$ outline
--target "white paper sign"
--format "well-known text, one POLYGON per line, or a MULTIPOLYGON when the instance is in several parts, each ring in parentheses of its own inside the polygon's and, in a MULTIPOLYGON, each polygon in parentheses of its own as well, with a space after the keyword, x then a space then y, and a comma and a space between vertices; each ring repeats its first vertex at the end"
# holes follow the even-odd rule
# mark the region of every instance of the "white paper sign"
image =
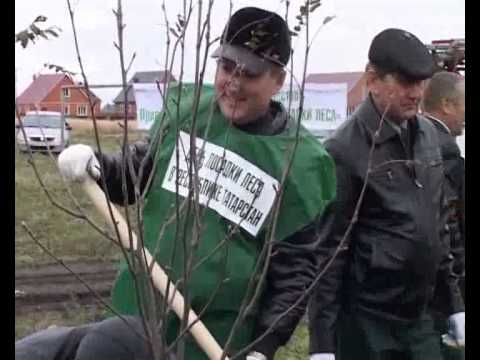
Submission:
MULTIPOLYGON (((279 182, 256 166, 233 152, 199 138, 196 138, 196 150, 198 165, 198 185, 199 203, 210 208, 225 218, 241 227, 253 236, 257 235, 273 206, 276 195, 276 191, 279 187, 279 182)), ((189 193, 190 178, 189 173, 190 135, 181 131, 179 141, 180 155, 177 165, 176 148, 173 153, 162 184, 162 188, 175 193, 177 182, 179 195, 187 197, 189 193)))
MULTIPOLYGON (((335 130, 347 117, 347 83, 319 84, 313 84, 305 83, 303 114, 301 121, 303 126, 314 132, 320 130, 335 130)), ((279 93, 275 96, 276 100, 281 102, 288 110, 290 99, 291 98, 290 112, 294 119, 298 119, 298 115, 300 99, 300 90, 298 86, 294 85, 290 97, 290 89, 288 85, 283 87, 279 93)))
POLYGON ((134 83, 133 86, 135 97, 137 115, 138 129, 148 130, 159 116, 163 107, 163 99, 156 84, 148 83, 134 83))

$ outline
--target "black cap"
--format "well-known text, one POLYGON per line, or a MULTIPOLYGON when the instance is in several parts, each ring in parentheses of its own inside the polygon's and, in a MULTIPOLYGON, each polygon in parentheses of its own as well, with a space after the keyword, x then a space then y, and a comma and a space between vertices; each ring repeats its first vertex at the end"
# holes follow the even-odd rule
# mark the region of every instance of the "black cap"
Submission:
POLYGON ((421 80, 429 78, 433 75, 435 68, 433 58, 428 49, 416 36, 404 30, 398 29, 386 29, 375 36, 371 44, 368 55, 370 63, 377 66, 386 72, 397 73, 414 80, 421 80))
POLYGON ((290 31, 284 19, 277 14, 269 11, 253 7, 247 7, 239 10, 232 15, 223 32, 220 43, 220 47, 213 53, 212 57, 223 57, 243 65, 250 71, 256 73, 261 73, 275 64, 282 67, 286 65, 290 57, 291 49, 290 31))

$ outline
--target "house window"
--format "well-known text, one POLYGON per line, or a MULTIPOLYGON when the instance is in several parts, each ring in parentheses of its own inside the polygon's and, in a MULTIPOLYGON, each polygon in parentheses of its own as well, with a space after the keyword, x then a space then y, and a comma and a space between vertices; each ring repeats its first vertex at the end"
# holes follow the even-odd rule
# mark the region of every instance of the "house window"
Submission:
POLYGON ((68 88, 64 88, 63 87, 62 92, 64 98, 69 98, 70 96, 70 89, 68 88))
POLYGON ((86 116, 87 114, 87 109, 86 105, 82 104, 84 105, 78 105, 77 108, 77 115, 80 116, 86 116))
POLYGON ((65 105, 64 108, 64 115, 68 115, 70 114, 69 111, 69 105, 65 105))

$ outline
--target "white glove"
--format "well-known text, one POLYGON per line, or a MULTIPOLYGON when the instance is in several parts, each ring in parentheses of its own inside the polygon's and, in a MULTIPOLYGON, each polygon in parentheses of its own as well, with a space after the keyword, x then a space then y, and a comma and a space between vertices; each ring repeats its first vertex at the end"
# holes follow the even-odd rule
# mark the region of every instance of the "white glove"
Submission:
POLYGON ((246 360, 267 360, 267 357, 261 353, 253 351, 254 352, 250 352, 246 357, 246 360))
POLYGON ((335 355, 332 353, 315 353, 317 354, 313 354, 310 356, 310 360, 335 360, 335 355))
POLYGON ((75 144, 67 148, 61 152, 58 158, 58 165, 60 172, 65 179, 72 181, 82 182, 90 176, 97 180, 100 178, 100 165, 94 153, 93 149, 89 146, 81 144, 75 144))
POLYGON ((460 312, 454 314, 449 317, 447 321, 448 327, 448 333, 456 342, 459 347, 465 347, 465 312, 460 312))

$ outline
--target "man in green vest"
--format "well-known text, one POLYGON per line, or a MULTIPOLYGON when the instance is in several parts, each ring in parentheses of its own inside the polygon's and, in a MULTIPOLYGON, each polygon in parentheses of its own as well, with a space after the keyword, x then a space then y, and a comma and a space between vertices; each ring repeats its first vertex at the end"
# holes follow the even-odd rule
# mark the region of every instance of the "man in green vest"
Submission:
MULTIPOLYGON (((291 51, 290 33, 285 21, 275 13, 256 8, 242 8, 231 17, 223 33, 219 48, 212 54, 218 64, 213 88, 204 86, 200 98, 195 100, 196 87, 176 87, 169 92, 162 116, 151 130, 150 141, 135 143, 129 147, 130 166, 122 177, 122 154, 101 156, 86 145, 72 145, 59 156, 59 168, 64 177, 79 182, 92 175, 101 185, 103 176, 111 200, 121 205, 134 203, 139 192, 135 191, 134 178, 146 194, 143 212, 143 237, 145 245, 187 298, 188 302, 227 354, 250 360, 273 359, 276 350, 287 342, 304 313, 306 301, 305 294, 317 272, 317 219, 325 207, 335 196, 335 173, 333 161, 313 135, 297 124, 281 104, 271 99, 284 84, 286 67, 291 51), (197 172, 194 178, 190 171, 194 159, 197 172), (240 310, 250 303, 248 314, 240 310)), ((150 359, 149 347, 120 321, 115 318, 81 328, 65 329, 62 335, 66 340, 48 349, 71 354, 67 359, 150 359)), ((113 288, 112 305, 141 333, 142 328, 139 316, 146 299, 145 293, 136 294, 136 289, 142 289, 142 280, 135 282, 132 274, 125 265, 113 288)), ((166 344, 173 344, 182 328, 178 318, 171 316, 161 323, 166 344)), ((195 342, 187 337, 184 358, 190 360, 208 359, 195 342)), ((31 342, 40 343, 38 337, 32 340, 28 338, 16 346, 17 359, 31 359, 31 342)))

